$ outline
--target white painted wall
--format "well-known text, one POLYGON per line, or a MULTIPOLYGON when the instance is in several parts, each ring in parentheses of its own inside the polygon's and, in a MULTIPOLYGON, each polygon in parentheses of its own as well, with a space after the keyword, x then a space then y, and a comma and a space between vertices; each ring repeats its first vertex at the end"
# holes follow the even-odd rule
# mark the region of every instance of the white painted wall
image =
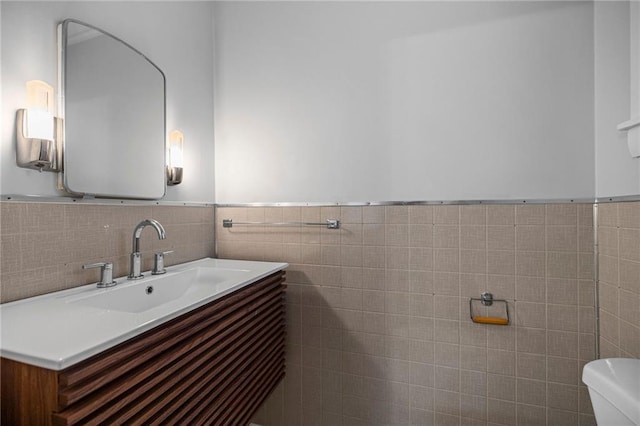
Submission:
POLYGON ((585 2, 219 2, 214 5, 215 41, 216 202, 223 203, 248 202, 333 202, 398 200, 575 198, 594 197, 593 4, 585 2))
POLYGON ((186 167, 184 184, 168 188, 166 200, 235 202, 562 198, 640 194, 640 161, 629 158, 623 136, 614 127, 628 115, 629 48, 628 2, 479 2, 475 3, 413 2, 215 2, 1 2, 0 7, 1 31, 0 194, 58 195, 54 175, 15 167, 14 114, 25 102, 24 81, 34 79, 56 82, 55 24, 69 16, 95 24, 134 44, 160 66, 167 74, 167 130, 178 128, 186 134, 186 167), (215 77, 216 123, 216 169, 214 173, 212 73, 215 77), (215 31, 216 69, 213 65, 212 24, 215 31))
MULTIPOLYGON (((630 47, 630 19, 632 19, 628 2, 596 2, 594 6, 595 48, 595 104, 596 120, 595 124, 596 170, 597 177, 596 194, 599 197, 634 195, 640 194, 640 159, 634 159, 630 156, 627 144, 627 134, 616 129, 618 124, 630 119, 632 101, 637 105, 640 100, 640 94, 636 89, 632 95, 630 80, 633 74, 636 81, 640 80, 638 65, 630 63, 630 52, 636 61, 640 60, 640 53, 630 47), (636 70, 634 74, 630 72, 632 64, 636 70)), ((640 18, 636 13, 635 19, 640 18)))
POLYGON ((213 138, 213 78, 212 4, 207 2, 19 2, 1 1, 0 5, 1 15, 1 55, 2 93, 0 157, 0 193, 53 196, 62 194, 56 189, 55 174, 17 168, 15 164, 15 110, 26 105, 25 81, 35 79, 44 80, 55 86, 57 81, 56 24, 66 18, 75 18, 97 26, 125 40, 143 52, 163 70, 167 79, 167 132, 177 128, 185 134, 185 175, 182 185, 167 188, 166 201, 214 201, 213 138))

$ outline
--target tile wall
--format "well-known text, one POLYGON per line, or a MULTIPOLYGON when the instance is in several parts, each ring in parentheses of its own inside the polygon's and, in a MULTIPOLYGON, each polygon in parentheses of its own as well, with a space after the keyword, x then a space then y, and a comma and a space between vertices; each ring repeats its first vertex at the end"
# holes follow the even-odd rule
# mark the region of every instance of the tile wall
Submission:
POLYGON ((164 258, 167 266, 214 255, 214 207, 200 206, 135 205, 10 202, 2 201, 0 205, 0 302, 6 302, 94 282, 99 279, 99 270, 82 270, 82 264, 104 261, 114 262, 114 278, 128 274, 129 255, 132 249, 132 235, 134 227, 141 221, 148 218, 156 219, 165 227, 167 239, 159 241, 154 230, 145 228, 142 234, 141 245, 144 260, 143 271, 153 267, 153 252, 175 250, 164 258))
POLYGON ((593 261, 593 209, 591 204, 518 205, 319 207, 218 207, 216 218, 218 257, 288 262, 287 341, 287 376, 253 421, 264 425, 594 425, 588 393, 580 380, 581 367, 595 356, 595 333, 593 261), (509 301, 512 322, 511 326, 476 325, 469 320, 469 297, 477 297, 485 290, 509 301), (331 217, 342 220, 342 229, 310 228, 244 227, 222 228, 222 218, 237 221, 322 221, 331 217))
POLYGON ((600 297, 600 350, 602 358, 615 357, 625 357, 640 358, 640 202, 600 204, 598 210, 599 281, 598 285, 600 297))
MULTIPOLYGON (((218 208, 218 256, 225 257, 289 262, 288 279, 288 375, 255 420, 265 425, 349 424, 475 424, 564 425, 593 424, 587 392, 579 381, 581 366, 594 357, 594 283, 592 277, 592 205, 553 204, 543 205, 231 208, 218 208), (505 327, 472 324, 468 318, 468 298, 486 290, 509 300, 513 324, 505 327), (342 219, 341 231, 316 228, 221 227, 221 219, 264 221, 320 221, 330 217, 342 219)), ((167 229, 167 239, 159 242, 151 229, 143 232, 142 244, 146 269, 150 269, 153 251, 176 250, 165 259, 170 265, 213 255, 213 207, 107 205, 0 202, 0 302, 6 302, 96 281, 98 271, 82 271, 81 264, 107 260, 114 262, 116 276, 126 275, 133 227, 144 218, 157 218, 167 229)), ((602 357, 621 356, 640 357, 640 202, 599 204, 599 278, 602 357)))

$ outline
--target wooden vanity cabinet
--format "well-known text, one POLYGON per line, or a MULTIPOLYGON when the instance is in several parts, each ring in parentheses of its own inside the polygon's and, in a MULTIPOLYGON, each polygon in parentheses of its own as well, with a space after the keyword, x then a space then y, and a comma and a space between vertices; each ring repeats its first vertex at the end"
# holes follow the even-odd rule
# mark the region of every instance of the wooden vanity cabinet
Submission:
POLYGON ((180 424, 243 425, 248 423, 259 407, 284 376, 285 360, 285 336, 284 271, 280 271, 142 334, 64 370, 54 371, 2 358, 1 363, 1 407, 3 425, 143 424, 180 424))

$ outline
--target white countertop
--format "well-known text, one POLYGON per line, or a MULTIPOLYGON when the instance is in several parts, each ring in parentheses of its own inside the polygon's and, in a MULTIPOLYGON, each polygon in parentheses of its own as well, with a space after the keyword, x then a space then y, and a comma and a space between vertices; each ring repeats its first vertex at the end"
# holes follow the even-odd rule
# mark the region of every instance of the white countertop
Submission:
POLYGON ((126 276, 116 279, 119 284, 108 289, 99 289, 93 284, 21 300, 0 305, 0 355, 9 359, 53 370, 62 370, 183 314, 224 296, 288 266, 286 263, 258 262, 207 258, 167 268, 167 274, 155 276, 145 272, 145 278, 135 281, 127 281, 126 276), (234 271, 233 277, 211 286, 202 286, 190 289, 169 302, 140 312, 130 312, 108 309, 77 302, 97 295, 120 290, 122 295, 128 287, 139 285, 153 285, 155 280, 167 278, 192 268, 205 268, 214 272, 216 268, 234 271))

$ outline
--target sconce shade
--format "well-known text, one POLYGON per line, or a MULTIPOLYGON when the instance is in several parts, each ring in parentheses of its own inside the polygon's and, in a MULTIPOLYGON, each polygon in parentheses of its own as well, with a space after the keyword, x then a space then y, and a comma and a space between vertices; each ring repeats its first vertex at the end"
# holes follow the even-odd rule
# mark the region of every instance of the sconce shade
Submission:
POLYGON ((169 142, 167 172, 167 184, 171 186, 180 184, 182 181, 184 162, 184 136, 182 132, 175 130, 170 133, 169 142))
POLYGON ((35 109, 26 109, 24 112, 23 126, 24 128, 23 133, 25 138, 32 139, 42 139, 52 141, 54 137, 54 118, 51 112, 35 109))
POLYGON ((46 82, 38 80, 26 81, 27 95, 27 109, 46 111, 53 114, 54 108, 53 87, 47 84, 46 82))
POLYGON ((53 87, 43 81, 37 80, 26 81, 27 103, 27 110, 24 116, 25 129, 24 134, 26 138, 37 139, 53 140, 53 134, 54 130, 53 117, 54 108, 53 101, 53 87))
POLYGON ((182 132, 175 130, 170 133, 169 142, 169 165, 172 167, 183 167, 183 154, 184 136, 182 132))

